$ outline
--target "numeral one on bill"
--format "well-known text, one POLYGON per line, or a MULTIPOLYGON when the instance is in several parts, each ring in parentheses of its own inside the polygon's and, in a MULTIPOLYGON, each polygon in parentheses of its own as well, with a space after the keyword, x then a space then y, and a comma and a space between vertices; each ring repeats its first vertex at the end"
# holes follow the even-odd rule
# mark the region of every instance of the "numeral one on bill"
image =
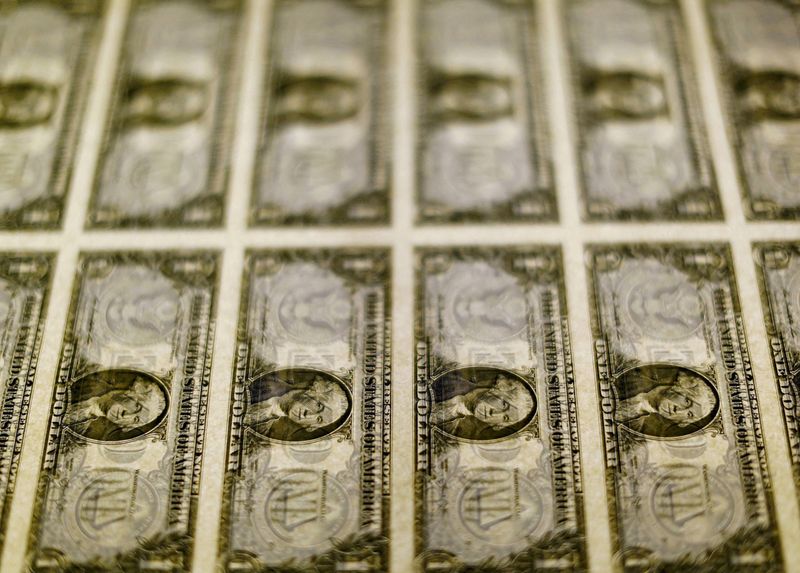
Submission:
POLYGON ((605 219, 626 220, 709 220, 722 218, 713 169, 705 138, 686 32, 680 7, 676 0, 569 0, 565 5, 568 45, 574 79, 573 88, 577 128, 576 143, 582 190, 584 216, 591 220, 605 219))
POLYGON ((726 245, 636 245, 590 246, 588 253, 592 289, 593 335, 605 454, 614 558, 620 571, 781 571, 781 555, 752 368, 747 349, 730 254, 726 245))
POLYGON ((386 223, 389 217, 387 124, 390 113, 386 106, 388 66, 387 0, 276 0, 273 5, 260 140, 257 152, 250 220, 255 225, 321 224, 344 225, 386 223))
POLYGON ((1 0, 0 5, 0 229, 51 229, 60 224, 75 153, 79 128, 99 40, 103 7, 103 0, 73 0, 59 1, 1 0))
POLYGON ((723 91, 727 104, 730 134, 735 150, 746 212, 751 219, 800 219, 800 195, 797 191, 800 184, 800 8, 797 3, 786 0, 710 0, 706 3, 712 36, 716 47, 723 91))
POLYGON ((754 246, 754 253, 759 269, 760 289, 769 345, 781 400, 795 483, 800 487, 800 411, 797 406, 800 402, 800 243, 761 243, 754 246))
POLYGON ((533 1, 511 2, 503 0, 425 0, 419 3, 418 26, 418 65, 419 119, 417 151, 417 189, 418 217, 421 222, 437 222, 554 220, 557 216, 555 196, 543 109, 541 67, 536 9, 539 3, 533 1))
POLYGON ((0 253, 0 398, 2 402, 0 442, 0 548, 5 537, 11 500, 18 474, 19 460, 39 355, 42 331, 54 260, 52 255, 42 254, 0 253))
POLYGON ((133 0, 126 31, 103 145, 100 152, 87 224, 94 227, 145 227, 216 226, 222 222, 228 177, 233 123, 234 100, 238 92, 238 54, 243 0, 133 0))
POLYGON ((55 386, 29 546, 29 566, 32 571, 60 571, 65 570, 186 571, 190 567, 200 470, 202 464, 209 383, 218 258, 215 254, 195 252, 162 252, 154 253, 106 253, 81 256, 55 386))
POLYGON ((232 393, 228 458, 220 536, 220 565, 223 570, 241 572, 321 570, 378 572, 387 569, 390 459, 390 274, 386 249, 343 249, 337 250, 254 252, 247 254, 232 393))
POLYGON ((577 412, 560 249, 552 247, 424 249, 417 253, 416 345, 415 352, 416 529, 418 569, 426 572, 480 570, 503 571, 586 570, 586 561, 577 412))

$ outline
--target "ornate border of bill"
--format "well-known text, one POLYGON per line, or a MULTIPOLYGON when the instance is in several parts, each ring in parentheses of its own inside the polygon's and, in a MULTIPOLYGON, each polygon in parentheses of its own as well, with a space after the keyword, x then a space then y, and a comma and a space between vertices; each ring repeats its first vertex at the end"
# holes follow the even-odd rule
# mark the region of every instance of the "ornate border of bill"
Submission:
POLYGON ((382 572, 661 571, 800 572, 800 244, 797 135, 800 118, 800 10, 789 0, 0 0, 0 567, 4 571, 382 572))

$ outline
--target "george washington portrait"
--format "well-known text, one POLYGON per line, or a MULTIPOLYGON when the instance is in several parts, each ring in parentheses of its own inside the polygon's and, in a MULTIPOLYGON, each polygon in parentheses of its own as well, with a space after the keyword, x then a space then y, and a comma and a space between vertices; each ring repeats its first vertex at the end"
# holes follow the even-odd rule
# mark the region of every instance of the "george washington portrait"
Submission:
POLYGON ((352 408, 348 390, 340 380, 325 372, 308 369, 286 369, 269 373, 253 381, 249 388, 249 401, 244 421, 247 426, 262 436, 276 440, 293 442, 306 441, 326 436, 341 427, 347 419, 352 408))
POLYGON ((719 409, 719 397, 711 383, 698 373, 682 367, 666 364, 658 364, 632 368, 621 375, 617 382, 617 401, 615 415, 616 421, 637 433, 656 438, 680 437, 689 435, 707 426, 715 417, 719 409))
POLYGON ((660 78, 632 72, 590 72, 584 82, 584 89, 587 107, 598 117, 612 119, 649 119, 664 115, 668 112, 668 103, 663 83, 660 78))
POLYGON ((209 103, 208 87, 205 83, 172 78, 147 80, 138 78, 129 86, 125 96, 124 116, 128 124, 153 126, 174 127, 197 121, 203 116, 209 103))
POLYGON ((21 81, 0 84, 0 128, 27 128, 46 123, 55 114, 58 103, 58 91, 56 87, 34 82, 21 81))
POLYGON ((72 431, 90 440, 105 442, 112 442, 128 440, 147 434, 164 420, 168 411, 168 400, 166 390, 160 381, 147 373, 130 370, 106 370, 92 373, 80 378, 71 385, 69 392, 69 402, 64 418, 64 424, 72 431))
POLYGON ((495 368, 473 367, 450 371, 436 379, 432 385, 431 422, 444 432, 454 437, 471 440, 492 440, 507 437, 524 428, 535 417, 536 401, 532 388, 522 378, 510 372, 495 368))

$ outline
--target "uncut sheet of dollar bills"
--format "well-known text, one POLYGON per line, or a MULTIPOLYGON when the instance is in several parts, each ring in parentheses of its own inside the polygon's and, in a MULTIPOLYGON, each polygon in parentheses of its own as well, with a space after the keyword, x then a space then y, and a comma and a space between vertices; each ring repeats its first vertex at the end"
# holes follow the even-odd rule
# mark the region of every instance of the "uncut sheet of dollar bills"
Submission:
POLYGON ((0 569, 4 573, 347 573, 602 573, 774 573, 800 569, 800 2, 795 0, 0 0, 0 569))

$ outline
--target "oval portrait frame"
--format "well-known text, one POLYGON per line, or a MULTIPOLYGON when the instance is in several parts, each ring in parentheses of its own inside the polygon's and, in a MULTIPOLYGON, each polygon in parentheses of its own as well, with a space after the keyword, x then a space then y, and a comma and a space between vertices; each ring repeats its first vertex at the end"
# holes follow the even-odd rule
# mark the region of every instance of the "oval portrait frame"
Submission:
POLYGON ((517 436, 525 430, 537 416, 539 407, 539 398, 531 382, 519 374, 507 369, 494 366, 484 366, 465 366, 449 369, 430 379, 429 398, 431 405, 431 412, 433 406, 437 401, 434 397, 434 385, 448 376, 456 372, 467 371, 492 371, 498 374, 502 374, 522 384, 532 399, 532 405, 531 409, 521 422, 516 423, 520 426, 508 434, 492 438, 484 439, 470 438, 459 436, 447 431, 434 422, 429 423, 439 431, 449 437, 466 443, 479 444, 497 443, 517 436))
POLYGON ((246 396, 246 405, 244 415, 245 420, 249 410, 253 406, 252 397, 252 387, 267 378, 273 376, 277 377, 284 373, 300 372, 309 375, 320 376, 328 382, 336 385, 343 390, 347 401, 347 408, 344 414, 333 423, 328 425, 329 430, 320 435, 303 439, 294 439, 290 440, 274 437, 258 431, 248 424, 244 424, 246 428, 260 438, 273 442, 290 445, 295 444, 305 444, 328 438, 343 428, 350 420, 353 414, 353 406, 354 400, 352 392, 340 377, 328 371, 305 367, 288 367, 275 369, 254 377, 249 380, 245 390, 246 396))
POLYGON ((147 429, 138 435, 118 440, 101 440, 89 437, 70 428, 65 426, 72 434, 89 443, 107 445, 123 444, 135 442, 152 433, 162 426, 169 416, 171 398, 166 383, 152 373, 132 368, 105 368, 84 374, 70 383, 67 392, 67 412, 72 405, 73 393, 73 387, 95 376, 106 374, 121 373, 141 377, 156 385, 163 395, 165 402, 165 406, 163 410, 154 421, 146 425, 147 429))
POLYGON ((687 372, 704 383, 711 391, 715 399, 715 403, 711 413, 703 418, 704 423, 691 431, 683 434, 671 436, 658 436, 633 429, 625 422, 614 422, 619 426, 624 427, 627 432, 645 439, 659 441, 675 441, 702 434, 719 416, 721 408, 721 396, 719 391, 707 375, 693 368, 672 363, 662 362, 654 362, 641 364, 627 368, 615 376, 611 386, 615 401, 615 413, 617 403, 624 398, 620 398, 619 381, 632 372, 646 368, 668 368, 687 372))

